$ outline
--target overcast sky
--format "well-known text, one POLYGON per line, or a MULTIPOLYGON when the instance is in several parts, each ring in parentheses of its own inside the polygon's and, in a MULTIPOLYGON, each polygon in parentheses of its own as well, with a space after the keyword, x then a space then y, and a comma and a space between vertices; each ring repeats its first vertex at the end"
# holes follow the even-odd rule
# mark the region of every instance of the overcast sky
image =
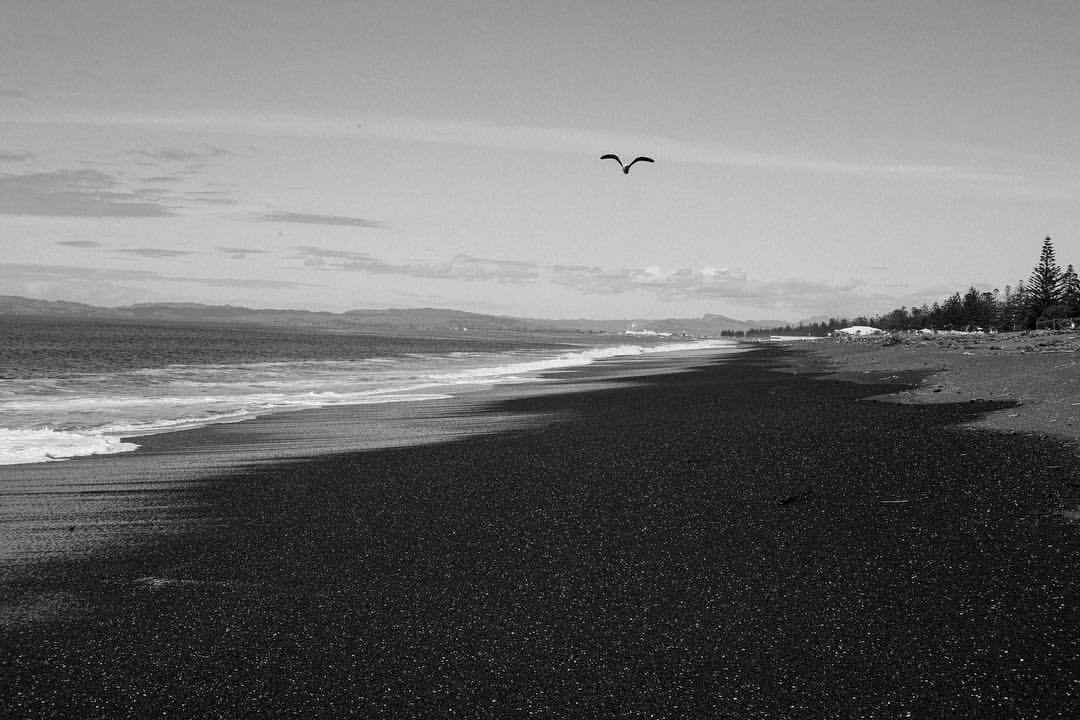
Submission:
POLYGON ((743 319, 786 319, 879 312, 941 299, 956 290, 1004 288, 1029 274, 1046 236, 1052 236, 1060 263, 1080 262, 1080 2, 817 2, 455 1, 190 2, 5 0, 0 15, 0 293, 110 305, 176 301, 319 309, 434 306, 533 317, 666 317, 720 313, 743 319), (656 158, 625 175, 603 153, 656 158))

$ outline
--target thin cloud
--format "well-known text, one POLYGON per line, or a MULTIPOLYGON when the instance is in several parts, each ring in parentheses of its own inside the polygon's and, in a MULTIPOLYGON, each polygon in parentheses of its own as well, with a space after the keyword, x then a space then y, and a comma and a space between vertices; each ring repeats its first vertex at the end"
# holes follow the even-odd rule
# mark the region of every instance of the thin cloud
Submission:
POLYGON ((190 251, 160 248, 128 248, 118 249, 113 252, 134 255, 146 258, 156 258, 175 257, 192 255, 197 253, 190 251))
POLYGON ((377 262, 371 254, 362 252, 337 250, 312 246, 299 246, 295 248, 299 253, 301 258, 305 259, 305 264, 314 265, 320 265, 327 260, 362 263, 377 262))
POLYGON ((713 268, 664 270, 658 267, 632 268, 606 268, 595 266, 557 265, 549 268, 547 277, 555 284, 571 288, 583 294, 614 295, 647 292, 664 301, 720 300, 774 309, 802 309, 833 308, 871 299, 859 295, 860 281, 835 284, 799 279, 776 281, 760 281, 751 279, 744 272, 713 268))
POLYGON ((92 248, 101 246, 100 242, 89 240, 66 240, 64 241, 57 241, 56 244, 70 247, 85 248, 92 248))
MULTIPOLYGON (((1060 183, 1064 180, 1036 165, 1024 168, 1000 167, 979 163, 910 162, 856 156, 812 157, 803 155, 765 152, 713 142, 690 143, 667 136, 589 130, 580 128, 500 124, 488 122, 373 115, 360 118, 350 118, 278 114, 194 114, 185 116, 144 113, 116 112, 108 115, 67 113, 36 118, 38 122, 103 126, 172 127, 193 130, 242 133, 252 135, 310 137, 365 137, 489 148, 555 152, 592 157, 598 147, 647 147, 659 161, 761 170, 871 178, 917 180, 1014 186, 1018 182, 1043 180, 1060 183)), ((1070 189, 1075 187, 1076 180, 1064 177, 1070 189)))
POLYGON ((11 283, 35 283, 44 281, 59 282, 85 282, 160 279, 160 274, 149 271, 115 268, 101 268, 59 265, 0 263, 0 277, 11 283))
POLYGON ((550 268, 550 279, 556 284, 570 287, 587 294, 617 294, 642 290, 648 290, 663 297, 674 298, 716 295, 722 297, 739 292, 746 281, 745 274, 724 269, 706 268, 698 270, 692 269, 679 269, 667 271, 655 266, 640 268, 606 268, 595 266, 556 265, 550 268))
POLYGON ((259 279, 233 278, 216 279, 210 278, 165 278, 171 280, 197 283, 208 287, 225 288, 260 288, 283 289, 293 289, 307 287, 316 287, 315 285, 290 281, 259 279))
POLYGON ((237 204, 237 200, 220 192, 214 191, 196 191, 183 194, 190 201, 204 204, 231 205, 237 204))
POLYGON ((231 155, 231 151, 215 146, 206 145, 201 148, 195 149, 169 148, 154 151, 146 150, 138 150, 133 154, 158 160, 175 161, 179 162, 197 160, 202 160, 225 155, 231 155))
POLYGON ((265 254, 267 251, 260 249, 243 248, 223 246, 219 246, 215 249, 220 253, 228 255, 233 259, 243 259, 252 254, 265 254))
POLYGON ((395 271, 400 268, 415 276, 440 279, 481 280, 492 280, 502 283, 519 284, 537 280, 540 273, 535 265, 529 262, 496 260, 460 254, 445 262, 437 263, 411 264, 399 266, 391 266, 395 271))
POLYGON ((21 162, 34 159, 36 155, 30 152, 13 152, 0 150, 0 162, 21 162))
POLYGON ((540 276, 539 266, 529 262, 496 260, 460 254, 445 261, 404 263, 393 263, 382 260, 368 253, 345 251, 306 246, 297 248, 305 266, 318 269, 388 275, 399 275, 416 278, 474 281, 492 281, 509 284, 522 284, 536 281, 540 276))
POLYGON ((310 284, 292 281, 243 278, 211 278, 192 276, 177 276, 163 275, 152 271, 116 268, 104 268, 58 265, 30 264, 10 264, 0 263, 0 279, 13 286, 31 287, 43 282, 64 284, 73 283, 140 282, 148 281, 195 284, 214 288, 247 288, 294 289, 314 286, 310 284))
POLYGON ((369 219, 345 216, 278 211, 264 214, 258 217, 258 221, 325 225, 355 227, 376 228, 384 227, 381 222, 369 219))
POLYGON ((889 300, 887 296, 867 293, 863 281, 825 282, 804 279, 756 280, 740 270, 713 267, 664 269, 657 266, 631 268, 565 264, 545 265, 524 261, 495 260, 462 254, 443 261, 403 263, 389 262, 366 252, 303 246, 295 248, 305 267, 317 270, 461 281, 487 281, 520 285, 547 283, 568 288, 581 294, 614 296, 647 293, 664 302, 720 301, 762 308, 803 312, 833 312, 840 307, 871 307, 889 300))
POLYGON ((98 170, 82 169, 20 174, 0 174, 0 214, 66 217, 166 217, 174 215, 171 209, 162 203, 148 199, 150 191, 126 191, 117 179, 98 170))
POLYGON ((888 179, 924 179, 957 182, 993 183, 1016 182, 1029 174, 980 165, 896 161, 859 157, 817 157, 762 152, 713 142, 691 143, 665 136, 608 132, 576 128, 497 124, 488 122, 387 117, 372 117, 356 124, 357 132, 375 137, 387 137, 398 140, 506 149, 557 151, 578 154, 593 154, 597 147, 649 147, 651 155, 662 161, 745 169, 888 179))

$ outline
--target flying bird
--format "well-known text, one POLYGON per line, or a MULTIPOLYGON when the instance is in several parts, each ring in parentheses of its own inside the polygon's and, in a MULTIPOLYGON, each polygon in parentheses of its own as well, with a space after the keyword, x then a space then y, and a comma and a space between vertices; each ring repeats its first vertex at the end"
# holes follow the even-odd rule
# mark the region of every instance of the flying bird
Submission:
POLYGON ((655 162, 651 157, 639 156, 629 163, 624 165, 619 157, 614 154, 606 154, 601 156, 601 159, 612 159, 619 163, 624 174, 629 174, 631 166, 640 161, 652 163, 655 162))

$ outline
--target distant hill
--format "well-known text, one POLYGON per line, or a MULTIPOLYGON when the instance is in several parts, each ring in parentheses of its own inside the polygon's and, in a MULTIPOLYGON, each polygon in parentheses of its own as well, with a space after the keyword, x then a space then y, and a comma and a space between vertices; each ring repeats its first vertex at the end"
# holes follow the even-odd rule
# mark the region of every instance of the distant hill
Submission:
POLYGON ((477 331, 621 333, 628 330, 644 330, 697 337, 717 337, 726 331, 781 326, 787 323, 778 320, 740 321, 721 315, 707 314, 699 318, 675 318, 656 320, 628 319, 602 320, 580 319, 541 319, 491 315, 439 308, 385 309, 358 309, 339 313, 284 309, 256 309, 227 305, 210 305, 195 303, 147 303, 108 308, 73 302, 40 300, 16 296, 0 296, 0 315, 10 315, 105 319, 134 321, 253 324, 298 329, 317 329, 333 331, 477 331))
POLYGON ((33 299, 16 296, 0 296, 0 313, 16 315, 37 315, 98 317, 107 315, 111 310, 108 309, 80 303, 61 301, 50 301, 33 299))
POLYGON ((566 328, 551 323, 441 309, 399 309, 355 310, 339 313, 286 309, 257 309, 227 305, 211 305, 195 303, 145 303, 109 308, 77 303, 39 300, 13 296, 0 296, 0 315, 10 315, 105 319, 132 321, 244 324, 336 331, 354 331, 396 329, 405 331, 446 330, 460 331, 464 329, 522 331, 540 331, 566 328))

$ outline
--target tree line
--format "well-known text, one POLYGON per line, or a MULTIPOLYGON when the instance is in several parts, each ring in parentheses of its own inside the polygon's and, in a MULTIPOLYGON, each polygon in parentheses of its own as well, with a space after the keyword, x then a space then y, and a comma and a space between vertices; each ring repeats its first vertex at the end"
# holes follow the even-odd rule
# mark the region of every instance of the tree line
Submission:
POLYGON ((849 318, 831 318, 827 321, 768 328, 756 328, 746 332, 730 331, 724 334, 731 336, 787 335, 824 336, 835 330, 854 325, 869 325, 889 332, 928 330, 1022 330, 1048 326, 1070 318, 1080 318, 1080 279, 1071 263, 1064 269, 1057 263, 1051 238, 1047 237, 1043 243, 1039 259, 1026 281, 1020 280, 1014 286, 1006 285, 1003 291, 997 289, 981 291, 973 286, 963 293, 958 292, 931 305, 924 304, 919 307, 901 307, 880 315, 849 318))

